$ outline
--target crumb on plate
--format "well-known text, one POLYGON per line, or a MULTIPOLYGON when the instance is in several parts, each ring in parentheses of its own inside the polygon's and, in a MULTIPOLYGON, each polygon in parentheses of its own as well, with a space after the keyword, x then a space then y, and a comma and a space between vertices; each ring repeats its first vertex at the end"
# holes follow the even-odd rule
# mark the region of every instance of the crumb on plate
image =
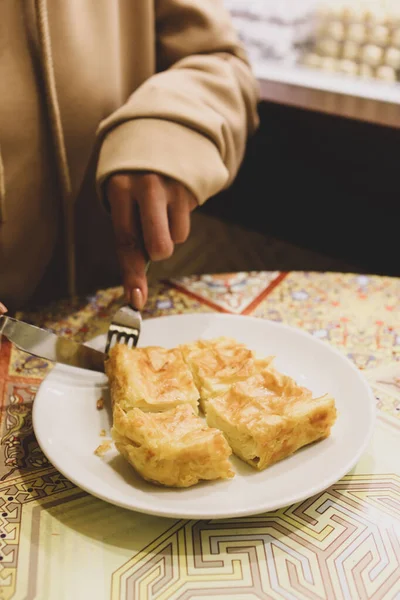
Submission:
POLYGON ((96 448, 97 449, 93 452, 98 456, 100 457, 104 456, 111 448, 112 444, 112 442, 108 440, 103 442, 96 448))
POLYGON ((106 435, 106 431, 105 429, 101 429, 100 434, 101 437, 105 437, 106 435))
POLYGON ((97 409, 98 410, 102 410, 104 407, 104 401, 103 397, 100 397, 97 401, 96 405, 97 409))

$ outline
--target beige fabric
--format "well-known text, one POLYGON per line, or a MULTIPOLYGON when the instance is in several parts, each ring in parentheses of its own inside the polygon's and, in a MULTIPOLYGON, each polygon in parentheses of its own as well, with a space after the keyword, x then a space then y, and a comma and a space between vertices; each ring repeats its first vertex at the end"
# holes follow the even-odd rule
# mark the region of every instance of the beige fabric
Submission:
POLYGON ((178 179, 191 189, 201 203, 231 182, 243 157, 247 135, 257 127, 257 87, 221 0, 66 0, 60 3, 47 0, 4 0, 0 5, 0 140, 1 156, 0 197, 0 298, 14 306, 28 300, 46 270, 56 246, 61 249, 53 270, 66 284, 68 272, 72 292, 74 246, 77 253, 78 281, 85 279, 84 272, 117 277, 110 225, 95 200, 95 177, 97 169, 98 192, 102 193, 102 182, 113 172, 129 169, 151 169, 178 179), (76 206, 76 232, 74 236, 72 206, 76 206))

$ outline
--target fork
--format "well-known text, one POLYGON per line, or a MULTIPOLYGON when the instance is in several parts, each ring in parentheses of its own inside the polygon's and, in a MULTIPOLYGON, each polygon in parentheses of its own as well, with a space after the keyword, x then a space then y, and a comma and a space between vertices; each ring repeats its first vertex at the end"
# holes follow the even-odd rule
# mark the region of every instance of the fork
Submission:
MULTIPOLYGON (((141 329, 142 319, 140 311, 136 310, 129 305, 125 305, 116 312, 113 317, 107 333, 107 340, 105 354, 108 355, 110 350, 115 344, 122 343, 132 348, 136 347, 138 342, 141 329)), ((150 261, 148 261, 145 268, 145 273, 147 274, 150 265, 150 261)))
POLYGON ((140 311, 135 310, 129 305, 125 305, 116 312, 108 329, 105 353, 107 356, 113 346, 121 343, 133 348, 137 346, 141 328, 142 318, 140 311))

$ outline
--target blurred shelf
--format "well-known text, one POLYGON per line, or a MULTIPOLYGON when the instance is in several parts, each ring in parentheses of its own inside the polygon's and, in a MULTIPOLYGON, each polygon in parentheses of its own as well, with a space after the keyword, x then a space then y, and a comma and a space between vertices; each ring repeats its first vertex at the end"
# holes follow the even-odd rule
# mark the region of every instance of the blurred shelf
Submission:
POLYGON ((338 116, 390 127, 400 129, 400 84, 382 82, 374 80, 364 80, 360 78, 311 69, 300 66, 287 65, 272 61, 264 61, 253 66, 254 73, 260 83, 262 100, 288 105, 338 116))
POLYGON ((261 85, 261 96, 263 100, 385 126, 400 129, 400 80, 400 55, 400 0, 281 0, 224 0, 232 15, 234 24, 246 48, 254 71, 261 85), (365 78, 366 73, 371 75, 370 79, 365 78))

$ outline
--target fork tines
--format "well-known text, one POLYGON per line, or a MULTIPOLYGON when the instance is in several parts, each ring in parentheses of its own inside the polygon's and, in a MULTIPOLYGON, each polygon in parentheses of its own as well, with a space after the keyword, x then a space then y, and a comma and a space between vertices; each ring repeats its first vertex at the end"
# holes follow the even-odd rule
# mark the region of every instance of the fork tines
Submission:
POLYGON ((141 328, 141 316, 140 312, 133 309, 129 306, 124 306, 115 314, 111 323, 108 331, 106 349, 105 351, 107 355, 113 346, 120 343, 132 348, 137 346, 141 328))
POLYGON ((136 346, 138 341, 139 335, 139 331, 133 332, 132 330, 122 327, 114 326, 110 328, 108 335, 106 350, 106 354, 108 354, 112 347, 116 344, 122 343, 132 348, 136 346))

